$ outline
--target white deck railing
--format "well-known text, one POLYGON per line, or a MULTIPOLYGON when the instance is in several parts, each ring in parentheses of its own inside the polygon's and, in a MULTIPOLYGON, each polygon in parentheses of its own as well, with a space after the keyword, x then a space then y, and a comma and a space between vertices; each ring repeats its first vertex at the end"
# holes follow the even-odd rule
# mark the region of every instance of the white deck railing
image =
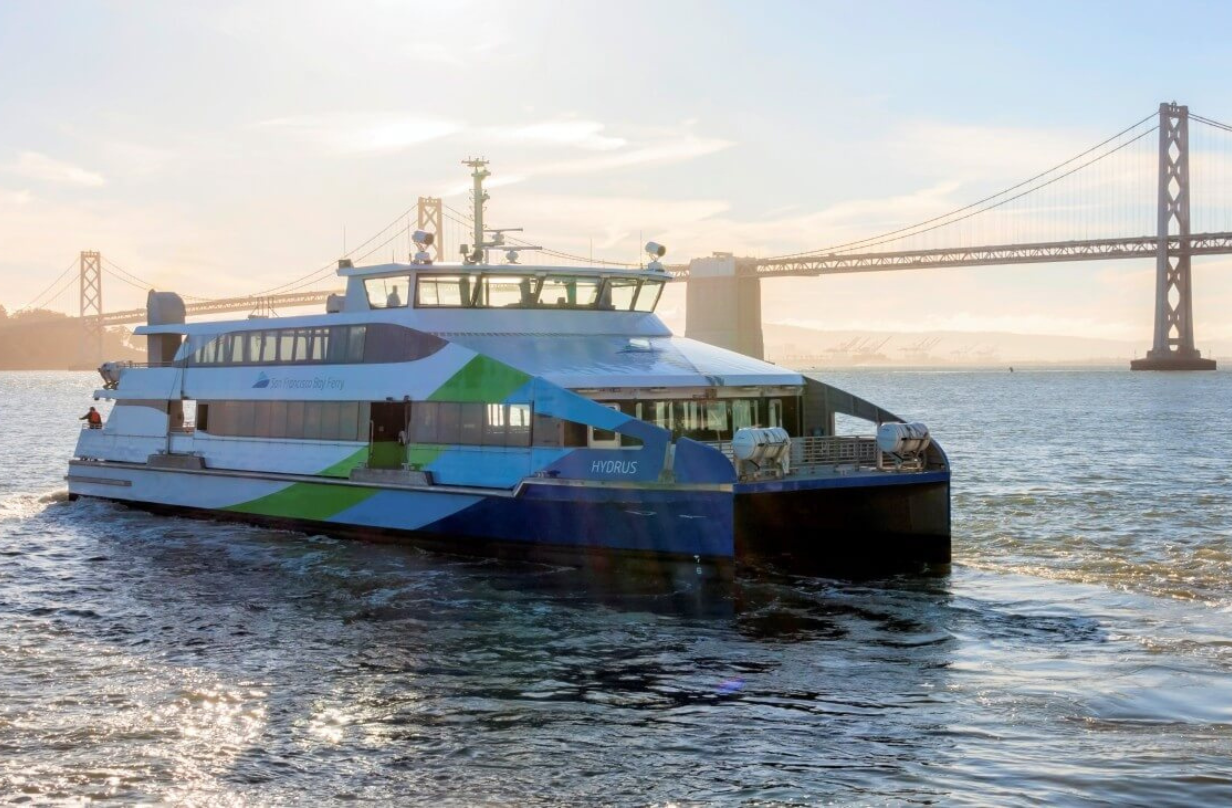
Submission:
POLYGON ((875 437, 855 436, 829 436, 825 437, 792 437, 791 442, 791 467, 799 467, 848 464, 878 466, 882 459, 875 437))
MULTIPOLYGON (((802 471, 806 472, 821 467, 851 466, 877 468, 894 466, 893 461, 884 459, 880 451, 875 436, 826 436, 822 437, 791 437, 790 472, 802 471)), ((719 451, 735 463, 731 442, 727 441, 705 442, 719 451)))

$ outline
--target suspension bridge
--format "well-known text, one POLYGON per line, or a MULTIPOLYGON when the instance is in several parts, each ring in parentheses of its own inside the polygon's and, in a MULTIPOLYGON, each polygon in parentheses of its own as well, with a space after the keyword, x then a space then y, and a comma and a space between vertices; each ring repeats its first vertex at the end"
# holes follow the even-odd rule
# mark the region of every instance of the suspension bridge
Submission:
MULTIPOLYGON (((1215 362, 1194 347, 1192 257, 1232 254, 1232 126, 1191 112, 1186 106, 1165 102, 1153 113, 1079 154, 1006 189, 922 222, 804 252, 764 257, 738 257, 723 252, 668 268, 680 280, 688 282, 685 335, 760 358, 763 354, 760 283, 765 279, 863 272, 1153 258, 1155 262, 1155 308, 1152 346, 1144 358, 1132 361, 1133 369, 1180 370, 1215 369, 1215 362)), ((103 303, 103 277, 148 290, 152 285, 95 252, 84 252, 26 308, 44 305, 77 287, 84 360, 97 360, 105 327, 145 322, 145 309, 106 312, 103 303)), ((412 251, 410 237, 415 229, 436 233, 433 260, 449 260, 466 241, 472 225, 470 218, 434 197, 422 197, 392 222, 343 257, 357 264, 387 249, 412 251)), ((286 308, 323 305, 338 264, 332 261, 313 272, 247 296, 213 299, 184 296, 190 316, 242 311, 265 316, 286 308)), ((540 247, 510 236, 507 247, 541 254, 546 262, 619 268, 633 266, 540 247)))

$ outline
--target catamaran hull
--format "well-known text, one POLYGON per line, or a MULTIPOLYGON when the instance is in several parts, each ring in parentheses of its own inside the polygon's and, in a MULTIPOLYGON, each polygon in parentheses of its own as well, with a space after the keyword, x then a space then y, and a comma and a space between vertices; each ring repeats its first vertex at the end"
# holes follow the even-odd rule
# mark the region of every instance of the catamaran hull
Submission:
POLYGON ((815 566, 865 557, 888 563, 949 562, 949 473, 930 474, 916 484, 801 486, 752 484, 681 487, 569 483, 552 480, 527 481, 513 492, 395 487, 244 472, 156 469, 137 463, 73 461, 68 478, 70 495, 106 499, 159 512, 223 519, 362 539, 405 542, 454 553, 521 557, 570 563, 599 556, 681 560, 726 566, 738 561, 782 558, 815 566))
POLYGON ((734 518, 736 557, 744 559, 764 558, 794 567, 883 567, 921 564, 949 564, 951 555, 950 472, 927 472, 918 474, 873 476, 874 484, 866 477, 831 481, 825 486, 773 483, 751 489, 736 487, 734 518))

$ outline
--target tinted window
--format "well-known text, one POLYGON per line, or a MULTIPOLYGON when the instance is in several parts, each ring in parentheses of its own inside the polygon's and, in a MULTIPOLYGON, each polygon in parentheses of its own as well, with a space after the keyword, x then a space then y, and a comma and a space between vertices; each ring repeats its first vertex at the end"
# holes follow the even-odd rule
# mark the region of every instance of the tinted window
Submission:
POLYGON ((271 416, 272 402, 253 402, 249 405, 254 409, 253 435, 260 437, 269 437, 271 430, 271 416))
POLYGON ((311 330, 310 337, 310 358, 314 361, 318 362, 325 361, 328 354, 328 347, 330 340, 329 328, 317 328, 311 330))
POLYGON ((458 444, 481 445, 482 439, 485 408, 486 404, 470 402, 460 404, 460 427, 458 444))
POLYGON ((418 402, 412 405, 410 438, 411 442, 431 444, 438 442, 438 417, 439 407, 436 402, 418 402))
POLYGON ((270 411, 269 422, 270 426, 269 435, 272 438, 283 438, 288 437, 287 428, 288 404, 284 401, 278 401, 274 402, 270 402, 270 411))
POLYGON ((317 439, 321 438, 322 417, 323 403, 319 402, 304 402, 303 432, 302 434, 305 439, 317 439))
POLYGON ((364 358, 366 327, 361 325, 349 327, 347 338, 347 349, 345 361, 349 363, 357 363, 362 362, 364 358))
POLYGON ((446 341, 434 335, 393 324, 378 323, 367 326, 363 350, 363 362, 376 363, 414 361, 431 355, 442 349, 446 345, 446 341))
POLYGON ((508 424, 507 445, 520 447, 529 446, 531 442, 531 407, 526 404, 513 404, 508 406, 508 414, 507 418, 508 424))
POLYGON ((506 442, 506 406, 501 404, 486 404, 484 417, 482 444, 488 446, 504 446, 506 442))
POLYGON ((359 402, 339 402, 338 406, 339 412, 339 419, 338 440, 349 440, 366 439, 366 431, 361 433, 359 426, 359 402))
POLYGON ((461 404, 450 402, 439 402, 438 407, 438 424, 437 441, 443 444, 457 444, 461 442, 461 404))
POLYGON ((232 402, 233 418, 235 423, 233 429, 235 435, 250 436, 255 434, 255 402, 232 402))

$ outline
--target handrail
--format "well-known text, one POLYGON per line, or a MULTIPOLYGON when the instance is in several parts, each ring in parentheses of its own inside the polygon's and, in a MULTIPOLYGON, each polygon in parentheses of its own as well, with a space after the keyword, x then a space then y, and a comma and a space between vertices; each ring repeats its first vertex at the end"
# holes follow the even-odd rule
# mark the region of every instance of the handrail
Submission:
POLYGON ((809 436, 792 438, 791 447, 791 463, 793 467, 808 466, 848 464, 879 466, 881 462, 881 454, 875 437, 861 436, 809 436))
MULTIPOLYGON (((906 470, 907 466, 886 458, 880 450, 876 437, 861 435, 857 436, 799 436, 791 438, 790 470, 789 475, 797 470, 807 470, 823 467, 850 466, 883 469, 893 468, 906 470)), ((731 441, 711 441, 704 444, 719 451, 735 464, 735 460, 731 441)))

